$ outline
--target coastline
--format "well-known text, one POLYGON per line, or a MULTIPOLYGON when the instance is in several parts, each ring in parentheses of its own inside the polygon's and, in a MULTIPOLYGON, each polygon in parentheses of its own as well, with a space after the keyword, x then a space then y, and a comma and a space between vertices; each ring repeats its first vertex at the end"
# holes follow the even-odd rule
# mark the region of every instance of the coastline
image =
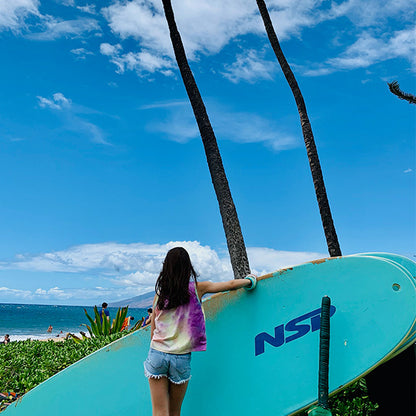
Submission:
MULTIPOLYGON (((16 335, 10 334, 10 342, 18 342, 30 340, 33 341, 52 341, 57 342, 64 341, 68 335, 70 333, 72 333, 78 337, 82 337, 82 336, 79 332, 65 332, 67 333, 59 334, 59 336, 54 336, 49 334, 41 335, 33 335, 29 334, 25 335, 16 335)), ((89 334, 86 334, 87 337, 89 337, 89 334)))
MULTIPOLYGON (((9 334, 11 342, 29 340, 47 340, 56 338, 60 339, 65 337, 67 333, 71 333, 81 338, 81 331, 88 333, 85 324, 89 323, 82 306, 68 306, 21 304, 10 304, 0 303, 0 342, 3 341, 5 335, 9 334), (52 327, 51 332, 47 332, 48 327, 52 327)), ((147 310, 141 309, 129 308, 128 314, 135 317, 138 320, 147 315, 147 310)), ((115 318, 118 308, 109 308, 111 318, 115 318)), ((84 307, 91 317, 94 313, 92 307, 84 307)))

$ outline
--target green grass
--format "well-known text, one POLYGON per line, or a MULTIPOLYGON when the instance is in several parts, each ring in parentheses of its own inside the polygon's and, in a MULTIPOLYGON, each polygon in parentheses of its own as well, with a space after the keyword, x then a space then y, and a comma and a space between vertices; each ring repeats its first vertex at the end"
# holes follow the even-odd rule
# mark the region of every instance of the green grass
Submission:
POLYGON ((88 339, 82 342, 78 343, 71 339, 60 342, 31 340, 15 342, 5 345, 0 345, 0 392, 12 391, 20 395, 25 393, 58 372, 86 356, 115 340, 122 337, 126 333, 119 333, 110 336, 88 339))

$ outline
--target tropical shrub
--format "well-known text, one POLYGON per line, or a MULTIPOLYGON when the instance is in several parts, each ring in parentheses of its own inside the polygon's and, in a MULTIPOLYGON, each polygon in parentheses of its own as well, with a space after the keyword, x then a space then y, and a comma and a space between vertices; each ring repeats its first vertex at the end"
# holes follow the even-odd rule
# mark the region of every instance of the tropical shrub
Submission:
MULTIPOLYGON (((130 330, 124 328, 123 324, 127 316, 128 307, 119 308, 115 317, 110 326, 110 322, 105 315, 102 310, 101 315, 96 306, 94 306, 94 311, 95 319, 89 316, 89 315, 84 307, 84 312, 87 318, 91 325, 82 324, 88 328, 88 330, 91 337, 95 337, 106 336, 118 333, 122 331, 126 331, 131 332, 141 327, 143 319, 138 321, 130 330)), ((79 341, 87 337, 82 334, 82 339, 70 334, 72 338, 73 338, 79 341)))
MULTIPOLYGON (((371 402, 369 398, 366 383, 364 378, 360 379, 340 392, 330 397, 329 402, 329 407, 333 416, 372 416, 378 407, 378 405, 371 402)), ((307 416, 307 412, 296 413, 300 416, 307 416)))
POLYGON ((346 415, 351 416, 372 416, 378 407, 378 405, 370 401, 365 379, 362 378, 332 397, 329 402, 332 413, 333 416, 342 416, 346 415))

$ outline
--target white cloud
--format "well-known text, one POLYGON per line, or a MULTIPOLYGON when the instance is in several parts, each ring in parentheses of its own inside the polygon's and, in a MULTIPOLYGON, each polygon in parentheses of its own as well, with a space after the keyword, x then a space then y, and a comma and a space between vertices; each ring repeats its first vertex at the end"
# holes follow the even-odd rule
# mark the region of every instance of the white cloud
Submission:
POLYGON ((172 73, 171 69, 173 66, 172 60, 159 56, 157 56, 147 51, 143 51, 135 53, 131 52, 123 54, 121 44, 112 45, 107 43, 102 43, 100 46, 100 51, 102 54, 111 57, 110 61, 117 66, 116 72, 121 73, 125 72, 125 70, 135 71, 139 76, 146 72, 152 73, 156 71, 159 71, 165 75, 171 75, 172 73))
POLYGON ((142 110, 152 109, 167 108, 176 107, 176 106, 180 107, 189 105, 189 101, 179 100, 170 100, 172 101, 158 102, 151 104, 144 105, 139 108, 142 110))
POLYGON ((83 304, 97 304, 103 298, 114 301, 134 296, 151 291, 154 288, 146 288, 145 292, 141 292, 140 289, 129 287, 115 288, 111 287, 77 288, 62 288, 55 286, 48 289, 38 288, 34 291, 28 290, 23 290, 5 287, 0 287, 0 298, 10 301, 16 301, 35 302, 33 303, 42 302, 65 303, 69 301, 69 303, 79 302, 83 304))
POLYGON ((414 71, 416 68, 416 26, 403 30, 385 34, 381 37, 377 37, 369 32, 363 32, 356 42, 351 45, 341 54, 337 57, 328 59, 325 63, 314 68, 304 70, 304 74, 311 76, 324 75, 339 70, 349 70, 359 68, 365 68, 376 63, 396 58, 404 58, 411 62, 414 71))
POLYGON ((142 1, 138 1, 116 2, 108 8, 103 9, 104 15, 108 21, 111 29, 122 39, 132 37, 140 40, 143 47, 153 49, 165 54, 171 54, 171 49, 170 42, 162 10, 162 3, 157 1, 142 1))
POLYGON ((30 33, 26 36, 30 39, 42 41, 49 41, 65 37, 66 38, 70 38, 79 37, 88 33, 101 31, 100 27, 97 21, 93 19, 83 18, 72 20, 62 20, 49 17, 44 19, 42 31, 30 33))
POLYGON ((61 107, 56 103, 52 100, 41 96, 37 96, 37 97, 39 101, 39 106, 43 108, 50 107, 48 108, 55 109, 61 109, 61 107))
POLYGON ((302 71, 303 75, 310 76, 321 76, 330 74, 334 72, 335 70, 334 68, 319 66, 315 68, 306 68, 299 65, 296 66, 302 71))
POLYGON ((365 26, 380 25, 390 18, 399 17, 402 21, 407 19, 411 20, 414 15, 414 11, 416 4, 416 0, 368 0, 364 1, 360 0, 347 0, 339 3, 332 2, 329 16, 335 18, 345 16, 351 20, 355 24, 361 26, 365 26))
POLYGON ((63 95, 63 94, 58 92, 53 94, 53 98, 55 102, 63 106, 69 106, 71 103, 72 102, 63 95))
POLYGON ((15 31, 19 30, 25 26, 25 19, 30 16, 40 16, 39 10, 40 0, 0 0, 0 30, 9 29, 15 31))
POLYGON ((33 291, 29 290, 23 290, 5 287, 0 287, 0 298, 8 302, 17 302, 21 301, 35 303, 61 303, 89 305, 102 303, 102 299, 106 299, 112 301, 122 300, 131 297, 151 292, 154 290, 154 283, 151 287, 144 286, 140 287, 135 286, 129 287, 103 287, 65 288, 60 288, 57 286, 47 289, 39 288, 33 291))
MULTIPOLYGON (((414 40, 409 32, 393 38, 390 34, 393 20, 403 25, 413 21, 416 0, 348 0, 333 2, 322 0, 268 0, 267 5, 280 41, 293 37, 300 38, 304 29, 313 27, 327 21, 343 19, 342 32, 354 36, 358 30, 366 29, 354 45, 346 44, 338 57, 327 59, 324 65, 311 66, 304 72, 308 75, 324 75, 337 70, 368 66, 390 58, 403 58, 414 62, 414 40), (380 52, 365 50, 366 42, 370 47, 374 45, 381 48, 380 52), (352 23, 346 24, 346 18, 352 23)), ((116 72, 134 71, 140 76, 156 71, 169 77, 176 66, 161 0, 119 0, 101 10, 110 28, 122 44, 127 37, 137 40, 137 47, 122 53, 121 49, 113 52, 101 50, 116 66, 116 72)), ((176 19, 189 60, 196 61, 204 55, 216 54, 232 42, 241 42, 246 35, 260 37, 261 44, 269 47, 261 19, 255 2, 251 0, 236 0, 230 3, 219 0, 200 0, 194 3, 187 0, 176 0, 173 5, 176 19)), ((29 38, 39 40, 52 40, 64 37, 83 37, 102 33, 97 19, 83 17, 67 20, 54 16, 43 15, 39 12, 40 0, 0 0, 0 29, 10 29, 16 32, 24 31, 29 38), (28 24, 28 16, 36 16, 36 21, 28 24)), ((237 56, 234 63, 226 66, 223 75, 234 82, 244 81, 253 82, 257 79, 268 79, 273 75, 271 64, 249 51, 247 57, 237 56)), ((72 0, 65 0, 74 10, 92 15, 97 13, 95 4, 78 5, 72 0)), ((329 33, 328 40, 338 39, 338 47, 342 47, 340 32, 335 29, 333 33, 329 33)), ((79 57, 86 56, 79 53, 79 57)))
POLYGON ((108 43, 104 43, 100 44, 100 50, 101 54, 105 55, 110 56, 118 55, 119 52, 122 48, 120 44, 112 45, 108 43))
MULTIPOLYGON (((16 33, 24 33, 27 38, 35 40, 48 41, 64 37, 69 38, 79 37, 92 32, 102 32, 97 20, 89 18, 79 18, 71 20, 64 20, 58 17, 47 15, 43 15, 39 10, 40 4, 40 0, 0 0, 0 30, 11 30, 16 33), (29 17, 36 18, 29 22, 29 17)), ((84 6, 82 10, 93 15, 93 6, 84 6)), ((73 0, 69 0, 63 5, 74 6, 73 0)))
POLYGON ((112 144, 106 139, 106 135, 104 131, 100 127, 93 123, 86 120, 79 116, 75 114, 68 114, 68 121, 66 125, 66 128, 73 131, 77 133, 82 133, 90 139, 94 143, 103 145, 112 146, 112 144))
POLYGON ((315 252, 295 252, 275 250, 273 249, 261 247, 250 247, 247 249, 251 268, 257 275, 263 275, 279 269, 293 266, 329 256, 327 254, 315 252))
MULTIPOLYGON (((344 45, 345 51, 336 58, 328 59, 325 65, 316 65, 304 71, 308 75, 325 75, 337 70, 368 66, 385 59, 402 57, 413 61, 413 53, 411 33, 389 39, 390 19, 401 21, 410 21, 416 0, 391 0, 387 1, 371 0, 364 2, 360 0, 347 0, 335 3, 322 0, 268 0, 267 5, 280 41, 295 36, 300 37, 303 29, 313 27, 326 21, 348 18, 352 23, 348 30, 352 35, 357 28, 369 28, 367 33, 382 50, 379 54, 370 51, 366 57, 364 33, 355 45, 344 45), (392 53, 395 46, 397 51, 392 53)), ((225 2, 221 0, 200 0, 196 3, 185 0, 176 0, 173 5, 176 21, 184 43, 189 61, 198 60, 200 56, 216 54, 233 41, 239 41, 246 35, 262 36, 264 44, 268 43, 260 16, 255 2, 250 0, 238 0, 231 2, 225 2)), ((129 55, 112 55, 111 59, 120 73, 126 70, 133 70, 140 74, 157 71, 170 75, 174 57, 161 2, 156 0, 133 0, 131 1, 118 1, 102 10, 111 29, 122 40, 131 37, 138 41, 138 52, 134 51, 129 55), (141 54, 148 54, 155 61, 152 65, 141 54)), ((239 55, 233 64, 227 64, 223 75, 233 82, 246 81, 253 82, 257 79, 268 79, 273 75, 272 66, 250 50, 246 56, 239 55)), ((335 32, 331 35, 338 40, 339 33, 335 32)))
MULTIPOLYGON (((169 249, 175 245, 175 241, 164 245, 149 245, 141 243, 126 244, 110 243, 90 244, 72 247, 66 250, 41 254, 38 256, 28 257, 20 255, 17 261, 9 264, 14 268, 25 270, 33 270, 49 272, 83 272, 91 270, 103 270, 121 272, 130 272, 138 268, 142 267, 146 270, 154 272, 159 269, 164 256, 169 249)), ((199 244, 195 242, 181 242, 190 252, 200 250, 199 244)), ((206 248, 207 252, 211 250, 206 248)), ((203 247, 201 250, 205 252, 203 247)))
POLYGON ((84 6, 76 6, 77 9, 85 13, 92 14, 97 14, 96 7, 97 6, 92 4, 88 4, 84 6))
MULTIPOLYGON (((326 0, 270 0, 266 2, 268 10, 276 32, 280 41, 293 37, 300 37, 302 30, 305 28, 313 27, 324 21, 328 18, 326 11, 326 0), (321 6, 325 6, 322 10, 321 6)), ((262 33, 266 33, 262 22, 261 27, 262 33)), ((255 14, 259 13, 256 6, 255 14)))
MULTIPOLYGON (((225 2, 221 0, 200 0, 196 2, 190 2, 186 0, 178 0, 173 4, 175 17, 186 51, 189 60, 197 60, 200 55, 211 55, 219 52, 233 40, 244 35, 251 34, 265 36, 262 22, 255 2, 250 0, 239 0, 231 2, 225 2)), ((108 21, 110 28, 122 40, 131 37, 138 41, 140 50, 137 54, 150 54, 158 64, 149 65, 146 59, 134 59, 134 64, 129 67, 124 64, 127 69, 133 69, 137 72, 163 70, 172 66, 173 52, 161 1, 155 0, 133 0, 125 2, 118 1, 103 10, 104 15, 108 21)), ((268 3, 272 19, 276 21, 280 39, 284 39, 290 35, 299 33, 303 27, 318 24, 318 14, 314 8, 321 4, 322 0, 287 1, 275 0, 268 3)), ((263 72, 267 69, 256 66, 257 73, 263 72)), ((253 57, 250 65, 257 66, 253 57)), ((169 70, 165 75, 170 75, 169 70)))
POLYGON ((37 296, 48 299, 50 298, 57 299, 68 299, 72 297, 71 294, 62 289, 61 289, 57 286, 56 286, 47 290, 40 288, 36 289, 31 295, 32 297, 37 296))
POLYGON ((20 298, 26 299, 31 298, 32 294, 33 293, 29 290, 23 290, 4 287, 0 287, 0 296, 4 297, 6 299, 11 298, 9 299, 20 298))
POLYGON ((54 298, 59 299, 67 299, 71 297, 68 293, 65 293, 65 291, 56 286, 52 288, 47 291, 47 294, 54 298))
POLYGON ((121 56, 117 61, 118 68, 122 68, 122 72, 126 69, 136 71, 139 75, 143 73, 143 71, 152 73, 156 71, 160 71, 166 75, 170 75, 173 73, 169 69, 173 67, 172 61, 162 57, 154 55, 148 51, 143 51, 135 53, 130 52, 121 56))
MULTIPOLYGON (((238 0, 231 2, 225 2, 221 0, 200 0, 196 2, 190 2, 186 0, 176 0, 173 5, 176 21, 190 59, 194 59, 197 53, 210 54, 218 52, 233 39, 239 36, 247 34, 264 34, 263 26, 256 3, 250 0, 238 0)), ((104 14, 107 19, 112 30, 123 39, 132 37, 140 41, 142 47, 153 50, 168 56, 173 56, 168 30, 161 2, 157 0, 135 0, 124 2, 118 1, 104 10, 104 14)), ((300 1, 272 0, 267 3, 271 15, 276 24, 281 38, 285 38, 291 33, 298 33, 301 27, 315 25, 318 14, 315 10, 324 0, 306 0, 300 1)))
POLYGON ((413 172, 413 169, 410 168, 405 170, 404 169, 403 173, 407 173, 405 174, 413 172))
POLYGON ((407 58, 415 63, 416 45, 416 27, 395 32, 387 39, 377 38, 368 33, 365 33, 339 57, 330 59, 327 62, 331 67, 345 69, 370 66, 374 63, 398 57, 407 58))
MULTIPOLYGON (((161 269, 163 260, 168 250, 176 246, 182 246, 187 249, 200 280, 224 281, 234 278, 227 251, 218 252, 208 246, 204 246, 196 241, 172 241, 165 244, 151 244, 137 243, 127 244, 107 243, 82 245, 56 252, 45 253, 34 256, 20 255, 16 256, 16 261, 8 263, 0 263, 0 269, 13 269, 46 273, 63 272, 72 273, 80 275, 78 282, 82 282, 81 275, 87 275, 95 282, 91 287, 63 288, 56 284, 49 288, 38 288, 32 291, 0 287, 0 297, 6 298, 11 301, 20 299, 43 302, 47 300, 52 301, 65 301, 90 303, 96 303, 101 299, 108 299, 112 301, 124 299, 153 291, 156 279, 161 269)), ((260 276, 283 268, 320 258, 327 257, 322 253, 281 251, 268 248, 256 247, 251 247, 247 249, 252 272, 260 276)))
POLYGON ((171 101, 169 102, 153 104, 141 107, 141 109, 151 110, 154 109, 160 109, 164 111, 164 115, 157 117, 156 121, 149 122, 147 125, 147 129, 152 132, 163 133, 167 139, 181 143, 186 143, 190 140, 199 137, 199 131, 190 106, 190 103, 185 101, 171 101))
MULTIPOLYGON (((229 140, 240 143, 261 143, 277 151, 298 147, 300 142, 289 132, 285 132, 276 123, 256 114, 244 112, 234 112, 229 110, 218 104, 208 102, 209 112, 214 131, 218 140, 229 140)), ((154 109, 158 108, 166 112, 165 117, 160 117, 155 121, 149 122, 147 126, 149 130, 164 134, 168 139, 181 143, 185 143, 192 139, 199 137, 199 133, 189 102, 173 101, 172 102, 155 104, 141 108, 148 109, 154 109)))
POLYGON ((110 145, 110 143, 106 140, 104 132, 96 125, 85 118, 85 114, 93 113, 94 111, 80 106, 74 105, 70 99, 66 98, 63 94, 58 92, 53 94, 52 98, 48 98, 37 95, 39 107, 44 108, 48 108, 54 110, 59 110, 60 114, 63 119, 64 126, 67 130, 72 131, 86 135, 94 143, 106 145, 110 145))
POLYGON ((62 110, 63 108, 67 108, 71 106, 71 101, 65 97, 62 93, 54 93, 52 97, 52 99, 43 97, 41 96, 37 96, 39 102, 39 106, 43 108, 48 108, 58 110, 62 110))
POLYGON ((225 65, 225 70, 222 74, 233 83, 237 83, 242 80, 252 83, 262 79, 273 79, 272 75, 277 71, 277 61, 272 61, 274 62, 264 60, 264 54, 254 50, 249 50, 236 56, 236 61, 230 65, 225 65))
MULTIPOLYGON (((97 244, 90 244, 77 246, 61 251, 45 253, 34 256, 18 255, 15 262, 0 262, 0 268, 42 272, 97 273, 122 286, 153 285, 162 265, 163 260, 168 250, 176 246, 182 246, 189 252, 194 265, 203 280, 226 280, 232 278, 232 271, 227 252, 219 253, 208 246, 204 246, 196 241, 172 241, 165 244, 147 244, 141 243, 121 244, 112 242, 97 244)), ((318 253, 280 251, 268 248, 247 248, 252 268, 258 273, 264 273, 274 271, 281 267, 289 266, 325 256, 324 254, 318 253)), ((42 289, 38 289, 39 294, 43 294, 42 289)))
POLYGON ((76 48, 69 51, 77 57, 77 59, 85 59, 87 55, 94 55, 94 53, 85 49, 86 48, 76 48))

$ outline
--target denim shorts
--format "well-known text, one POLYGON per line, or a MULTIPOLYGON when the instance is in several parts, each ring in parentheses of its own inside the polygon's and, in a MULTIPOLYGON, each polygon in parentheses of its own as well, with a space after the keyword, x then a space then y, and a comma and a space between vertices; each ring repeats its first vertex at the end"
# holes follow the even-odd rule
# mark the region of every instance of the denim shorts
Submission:
POLYGON ((173 384, 181 384, 187 382, 191 377, 191 353, 183 354, 172 354, 163 352, 150 348, 147 359, 144 363, 144 373, 147 378, 154 378, 158 379, 162 377, 167 377, 173 384))

